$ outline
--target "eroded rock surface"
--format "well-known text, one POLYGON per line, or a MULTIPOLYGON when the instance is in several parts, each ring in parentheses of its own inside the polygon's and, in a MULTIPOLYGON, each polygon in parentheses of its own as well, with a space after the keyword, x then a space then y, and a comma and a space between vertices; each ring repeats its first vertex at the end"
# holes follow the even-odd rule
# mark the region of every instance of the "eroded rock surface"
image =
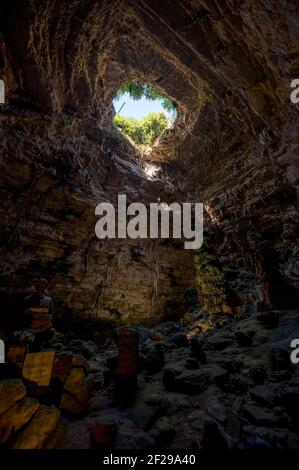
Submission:
POLYGON ((255 447, 298 448, 298 369, 289 361, 289 341, 299 335, 298 326, 299 252, 298 247, 298 105, 290 102, 290 81, 298 76, 298 1, 252 0, 159 1, 97 0, 11 0, 0 4, 0 78, 5 81, 6 101, 0 108, 0 235, 1 239, 0 298, 6 328, 17 329, 23 294, 35 278, 47 277, 63 333, 52 332, 52 340, 43 342, 38 348, 73 355, 72 366, 53 395, 38 396, 38 403, 30 399, 20 376, 17 361, 8 378, 0 382, 0 439, 5 447, 24 448, 104 446, 102 429, 109 424, 111 432, 109 445, 118 448, 150 448, 165 446, 176 448, 250 448, 255 447), (126 194, 128 202, 204 202, 204 246, 197 252, 185 250, 180 240, 98 240, 94 234, 96 205, 103 201, 117 204, 117 194, 126 194), (176 103, 178 114, 175 124, 142 156, 114 129, 112 100, 120 86, 128 80, 147 81, 176 103), (114 328, 127 323, 139 325, 140 345, 139 388, 130 404, 119 399, 113 379, 118 355, 113 336, 114 328), (158 172, 150 179, 144 170, 144 164, 157 164, 158 172), (75 418, 67 435, 61 413, 75 418), (97 331, 103 335, 96 345, 91 339, 97 331))

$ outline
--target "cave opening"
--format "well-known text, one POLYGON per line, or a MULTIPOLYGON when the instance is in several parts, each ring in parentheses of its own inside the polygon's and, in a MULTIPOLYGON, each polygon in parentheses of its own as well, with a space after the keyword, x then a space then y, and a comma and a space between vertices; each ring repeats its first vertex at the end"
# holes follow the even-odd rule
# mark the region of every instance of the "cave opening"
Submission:
MULTIPOLYGON (((116 129, 122 133, 129 141, 133 145, 143 154, 149 151, 154 143, 158 143, 159 139, 166 129, 170 129, 174 125, 177 115, 177 106, 175 102, 158 91, 154 86, 144 82, 136 81, 131 81, 122 85, 118 90, 113 100, 113 105, 115 113, 113 123, 116 129)), ((152 175, 153 171, 148 173, 152 175)))

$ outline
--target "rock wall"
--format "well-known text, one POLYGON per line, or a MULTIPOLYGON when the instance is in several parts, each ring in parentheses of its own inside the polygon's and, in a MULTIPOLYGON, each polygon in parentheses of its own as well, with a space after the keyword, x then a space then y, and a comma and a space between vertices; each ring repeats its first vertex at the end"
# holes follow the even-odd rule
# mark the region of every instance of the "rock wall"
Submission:
POLYGON ((54 123, 42 114, 38 116, 6 117, 2 131, 2 159, 1 163, 3 208, 1 222, 3 240, 1 276, 3 293, 12 295, 26 291, 37 276, 48 277, 58 313, 74 311, 87 316, 105 316, 111 308, 117 319, 133 322, 153 322, 157 318, 169 315, 175 317, 184 311, 183 292, 193 282, 194 272, 192 254, 171 243, 155 240, 146 242, 138 240, 98 240, 95 235, 95 224, 98 219, 94 214, 96 205, 103 200, 117 203, 117 194, 126 194, 129 202, 136 200, 153 201, 165 191, 158 184, 147 181, 136 159, 130 160, 118 140, 109 134, 96 130, 93 136, 84 136, 80 123, 68 125, 62 121, 54 123), (16 120, 22 126, 16 137, 16 120))
MULTIPOLYGON (((116 194, 124 192, 130 200, 150 202, 159 198, 205 202, 206 225, 218 234, 214 249, 217 260, 227 265, 229 256, 242 285, 247 282, 248 270, 259 282, 263 300, 269 307, 286 303, 296 306, 298 289, 298 226, 296 220, 298 205, 298 107, 290 102, 290 80, 298 75, 298 2, 265 1, 166 1, 162 3, 152 0, 137 2, 127 0, 101 1, 66 0, 49 2, 32 0, 1 2, 0 71, 6 85, 6 105, 1 108, 1 243, 2 247, 1 292, 6 295, 23 290, 32 276, 47 275, 51 281, 51 290, 60 310, 100 314, 108 309, 115 309, 129 322, 152 322, 158 317, 183 313, 182 292, 195 282, 192 254, 179 246, 148 243, 101 243, 94 238, 94 207, 101 200, 113 201, 116 194), (120 85, 129 79, 146 80, 178 104, 178 118, 173 128, 164 134, 147 158, 162 165, 157 180, 147 181, 134 150, 114 136, 111 127, 113 112, 111 101, 120 85), (240 258, 246 267, 240 270, 240 258)), ((199 272, 199 286, 206 274, 199 272)))

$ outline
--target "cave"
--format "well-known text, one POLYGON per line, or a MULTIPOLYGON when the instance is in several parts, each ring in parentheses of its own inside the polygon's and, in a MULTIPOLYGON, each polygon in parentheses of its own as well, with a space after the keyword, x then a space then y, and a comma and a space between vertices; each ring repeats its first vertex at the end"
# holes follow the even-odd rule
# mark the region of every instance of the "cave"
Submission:
POLYGON ((0 77, 1 81, 0 128, 1 253, 0 276, 0 339, 6 355, 0 360, 0 449, 167 449, 203 450, 263 448, 299 449, 299 344, 298 149, 299 7, 297 1, 255 0, 140 0, 3 0, 0 5, 0 77), (183 239, 174 237, 98 238, 95 231, 97 206, 106 202, 116 207, 119 195, 125 195, 129 204, 203 204, 203 243, 199 249, 185 249, 183 239), (124 83, 146 83, 176 105, 176 119, 143 153, 115 129, 113 100, 124 83))

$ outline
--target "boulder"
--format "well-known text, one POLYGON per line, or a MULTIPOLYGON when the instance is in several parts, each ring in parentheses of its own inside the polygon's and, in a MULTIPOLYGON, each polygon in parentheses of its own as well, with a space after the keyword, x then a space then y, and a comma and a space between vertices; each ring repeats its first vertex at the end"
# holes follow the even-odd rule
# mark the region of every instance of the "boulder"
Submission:
POLYGON ((93 341, 90 340, 86 341, 80 339, 77 339, 70 341, 67 346, 69 347, 67 348, 74 353, 83 355, 86 359, 89 359, 94 356, 98 353, 98 349, 96 345, 93 341))
MULTIPOLYGON (((57 342, 55 342, 50 345, 49 349, 54 350, 57 352, 61 352, 64 351, 65 347, 63 343, 57 342)), ((47 347, 48 349, 48 346, 47 347)))
POLYGON ((51 437, 55 430, 59 422, 60 414, 59 410, 55 406, 48 407, 41 405, 29 423, 18 435, 16 439, 13 443, 11 447, 14 449, 40 449, 45 447, 47 440, 51 437))
POLYGON ((262 448, 285 449, 299 449, 299 443, 297 437, 291 432, 287 429, 281 428, 272 428, 261 426, 256 427, 252 425, 248 425, 243 427, 243 435, 242 442, 240 448, 262 448))
POLYGON ((224 425, 226 424, 227 420, 226 408, 224 404, 219 398, 215 396, 212 396, 208 398, 207 409, 207 413, 211 416, 217 421, 224 425))
POLYGON ((229 380, 230 376, 227 370, 220 366, 216 364, 210 364, 204 367, 209 373, 213 382, 220 387, 226 382, 229 380))
POLYGON ((166 396, 157 391, 152 386, 148 386, 143 390, 142 390, 136 402, 132 407, 127 410, 127 415, 129 419, 135 423, 138 428, 145 430, 149 430, 154 424, 158 417, 160 417, 166 410, 169 405, 169 403, 166 396))
POLYGON ((221 333, 216 333, 208 338, 206 342, 206 345, 212 349, 217 351, 221 351, 228 347, 232 345, 234 341, 234 337, 233 333, 225 332, 221 333))
POLYGON ((193 355, 203 364, 206 363, 206 354, 204 350, 203 349, 203 343, 201 339, 200 339, 196 336, 195 336, 190 339, 190 344, 193 355))
POLYGON ((204 423, 207 418, 207 415, 205 411, 201 410, 196 410, 194 411, 188 415, 187 419, 190 425, 194 430, 202 432, 204 427, 204 423))
POLYGON ((40 405, 38 401, 33 399, 25 398, 13 406, 2 415, 0 421, 0 445, 6 442, 10 435, 20 429, 27 424, 39 408, 40 405))
POLYGON ((104 388, 104 386, 108 383, 108 379, 110 375, 110 373, 109 369, 105 368, 101 368, 100 370, 94 373, 90 374, 91 379, 92 377, 93 384, 93 388, 97 390, 104 388))
POLYGON ((93 397, 92 396, 89 402, 89 409, 88 407, 89 414, 96 413, 94 414, 98 415, 99 410, 103 410, 109 406, 109 399, 105 396, 101 394, 93 397))
POLYGON ((248 387, 247 381, 244 379, 242 375, 234 374, 228 374, 218 377, 216 377, 215 382, 221 389, 227 393, 232 393, 237 394, 246 392, 248 387))
POLYGON ((157 325, 154 329, 161 334, 166 337, 168 337, 173 334, 178 333, 181 331, 181 327, 179 323, 177 322, 170 321, 157 325))
POLYGON ((80 354, 73 354, 72 357, 72 366, 77 368, 81 368, 87 371, 89 370, 89 366, 88 362, 85 358, 85 357, 80 354))
POLYGON ((160 405, 152 405, 140 402, 129 412, 128 417, 135 423, 138 428, 145 430, 149 430, 153 425, 156 420, 160 414, 160 405))
POLYGON ((22 381, 18 379, 7 379, 9 380, 4 380, 0 382, 0 415, 3 413, 16 403, 24 398, 26 394, 26 389, 22 381))
POLYGON ((133 422, 129 421, 125 421, 123 424, 118 427, 116 438, 114 445, 115 449, 130 449, 135 450, 142 449, 153 449, 155 446, 155 442, 153 438, 143 430, 137 428, 133 422))
POLYGON ((170 445, 173 440, 175 436, 176 432, 169 418, 165 416, 163 416, 157 420, 154 426, 150 432, 150 436, 154 438, 157 446, 161 448, 162 447, 163 448, 170 445))
POLYGON ((249 422, 259 426, 279 427, 287 422, 287 417, 283 415, 277 415, 273 413, 269 410, 252 404, 248 403, 242 407, 242 414, 249 422))
POLYGON ((92 360, 88 361, 87 360, 88 366, 89 373, 90 372, 98 372, 102 370, 101 365, 100 366, 99 362, 92 360))
POLYGON ((273 371, 277 371, 286 370, 290 367, 291 363, 290 358, 290 354, 288 350, 281 348, 273 348, 270 352, 270 366, 273 371))
POLYGON ((274 403, 277 399, 277 396, 276 396, 271 388, 263 385, 258 385, 256 386, 250 390, 250 394, 251 398, 262 405, 270 407, 273 407, 274 403))
POLYGON ((189 342, 188 338, 186 334, 182 332, 177 332, 177 333, 169 335, 167 339, 168 342, 172 342, 178 347, 187 347, 189 346, 189 342))
POLYGON ((227 449, 233 447, 233 443, 232 439, 225 431, 222 425, 209 416, 204 410, 196 410, 187 417, 189 423, 192 428, 201 434, 202 438, 201 444, 202 448, 215 451, 215 449, 227 449))
POLYGON ((92 385, 92 381, 86 378, 83 368, 72 368, 64 384, 63 389, 62 395, 59 408, 64 412, 71 415, 76 415, 85 412, 88 408, 90 396, 90 393, 92 385))
POLYGON ((249 426, 244 426, 240 439, 238 443, 238 449, 271 449, 272 447, 271 443, 269 439, 269 435, 268 433, 267 438, 265 438, 265 433, 260 433, 259 435, 258 429, 267 429, 260 427, 256 427, 252 425, 247 425, 249 426))
POLYGON ((165 341, 165 337, 160 333, 154 330, 150 330, 149 338, 154 341, 165 341))
POLYGON ((192 408, 192 404, 188 395, 186 395, 179 393, 170 392, 166 392, 167 401, 168 403, 167 411, 167 416, 176 416, 179 411, 180 413, 183 409, 184 411, 192 408))
POLYGON ((163 350, 162 344, 158 342, 150 342, 152 343, 148 344, 146 348, 144 348, 144 365, 145 371, 149 374, 153 374, 157 373, 163 368, 165 364, 165 360, 163 350))
POLYGON ((186 370, 185 367, 180 366, 176 365, 169 365, 164 368, 163 379, 163 383, 167 390, 191 395, 195 395, 202 392, 207 388, 208 384, 211 374, 209 370, 200 369, 196 370, 186 370))
POLYGON ((65 444, 66 439, 70 431, 70 423, 62 417, 59 421, 57 426, 54 432, 46 442, 45 445, 45 449, 52 449, 63 448, 65 444))

